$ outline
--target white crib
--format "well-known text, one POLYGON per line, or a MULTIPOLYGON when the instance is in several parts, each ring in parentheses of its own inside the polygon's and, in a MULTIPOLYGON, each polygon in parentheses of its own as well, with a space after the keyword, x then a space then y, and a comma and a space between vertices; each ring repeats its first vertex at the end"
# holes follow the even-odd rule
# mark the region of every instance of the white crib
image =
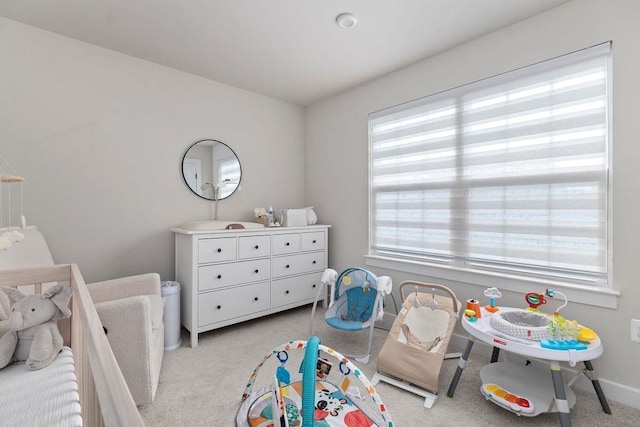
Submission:
POLYGON ((69 264, 8 270, 0 270, 0 286, 27 288, 25 292, 41 293, 43 285, 56 282, 70 284, 73 292, 71 301, 72 315, 70 319, 60 320, 58 324, 67 346, 52 364, 39 371, 26 371, 24 365, 17 364, 0 370, 0 417, 2 423, 11 420, 9 425, 52 426, 144 426, 143 422, 116 361, 77 265, 69 264))

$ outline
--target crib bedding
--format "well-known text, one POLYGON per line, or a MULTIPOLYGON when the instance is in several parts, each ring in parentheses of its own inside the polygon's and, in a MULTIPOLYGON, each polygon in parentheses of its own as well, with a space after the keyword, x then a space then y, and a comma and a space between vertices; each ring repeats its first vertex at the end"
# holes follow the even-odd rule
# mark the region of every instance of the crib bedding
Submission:
POLYGON ((24 363, 13 363, 0 371, 0 420, 1 425, 44 427, 67 427, 82 426, 82 422, 80 402, 72 352, 68 346, 63 349, 49 366, 39 370, 28 371, 24 363))
MULTIPOLYGON (((70 319, 61 319, 58 324, 67 346, 50 365, 40 370, 28 371, 22 362, 0 369, 0 426, 60 426, 103 425, 107 427, 143 427, 144 423, 119 368, 81 274, 76 264, 46 265, 39 263, 29 267, 0 269, 0 285, 14 287, 25 288, 41 292, 37 288, 56 282, 69 283, 74 292, 71 307, 73 314, 70 319)), ((12 246, 9 250, 18 248, 23 241, 12 246)), ((42 249, 43 245, 35 245, 42 249)))

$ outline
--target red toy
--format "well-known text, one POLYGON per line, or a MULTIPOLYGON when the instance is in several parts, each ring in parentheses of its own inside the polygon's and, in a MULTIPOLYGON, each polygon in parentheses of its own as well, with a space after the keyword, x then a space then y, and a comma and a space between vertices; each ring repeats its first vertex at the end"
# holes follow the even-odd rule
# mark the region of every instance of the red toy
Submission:
POLYGON ((528 292, 525 296, 525 298, 530 308, 537 309, 539 305, 541 305, 546 304, 547 300, 543 297, 546 295, 540 293, 534 292, 528 292))

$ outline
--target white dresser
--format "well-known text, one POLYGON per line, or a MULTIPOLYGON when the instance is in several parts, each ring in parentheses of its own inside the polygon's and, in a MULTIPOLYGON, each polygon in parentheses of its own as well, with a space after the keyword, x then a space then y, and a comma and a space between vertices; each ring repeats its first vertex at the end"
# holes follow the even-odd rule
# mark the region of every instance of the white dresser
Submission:
POLYGON ((273 313, 313 302, 318 292, 322 273, 327 266, 328 230, 330 226, 324 225, 298 227, 258 228, 211 231, 189 231, 179 228, 174 228, 176 243, 176 279, 181 285, 181 323, 190 333, 192 347, 196 347, 199 333, 273 313))

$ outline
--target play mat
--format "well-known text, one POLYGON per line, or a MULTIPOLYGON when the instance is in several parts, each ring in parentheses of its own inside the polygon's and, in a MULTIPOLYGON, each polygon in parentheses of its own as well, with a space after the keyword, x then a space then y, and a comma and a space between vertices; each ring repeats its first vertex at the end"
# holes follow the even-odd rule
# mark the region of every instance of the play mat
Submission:
MULTIPOLYGON (((371 427, 376 425, 347 397, 336 387, 329 382, 317 381, 315 391, 316 408, 314 412, 314 427, 342 426, 347 427, 371 427)), ((298 381, 282 389, 290 427, 300 426, 302 421, 301 413, 302 401, 302 382, 298 381)), ((254 427, 265 427, 273 425, 271 404, 272 392, 268 392, 261 396, 252 406, 248 414, 250 425, 254 427)))

